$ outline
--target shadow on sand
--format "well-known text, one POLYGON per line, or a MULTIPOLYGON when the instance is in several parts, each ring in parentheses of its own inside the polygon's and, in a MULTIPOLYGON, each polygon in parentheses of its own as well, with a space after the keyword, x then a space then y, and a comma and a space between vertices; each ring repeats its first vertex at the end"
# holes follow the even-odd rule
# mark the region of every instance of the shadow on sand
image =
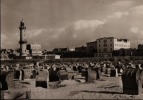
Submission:
POLYGON ((69 95, 69 96, 73 96, 82 92, 91 93, 98 93, 111 94, 124 94, 122 92, 118 92, 106 91, 90 91, 85 90, 81 91, 71 91, 69 95))
POLYGON ((81 91, 81 92, 94 93, 99 93, 112 94, 124 94, 122 92, 118 92, 108 91, 81 91))

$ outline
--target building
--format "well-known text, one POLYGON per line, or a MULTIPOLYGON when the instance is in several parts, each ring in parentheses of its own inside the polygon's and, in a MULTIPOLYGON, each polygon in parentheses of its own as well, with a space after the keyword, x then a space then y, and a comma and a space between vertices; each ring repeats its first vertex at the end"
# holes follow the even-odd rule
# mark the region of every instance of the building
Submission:
POLYGON ((41 56, 42 54, 41 45, 39 44, 33 43, 35 44, 28 44, 27 46, 27 50, 29 50, 29 54, 32 56, 41 56))
POLYGON ((139 50, 143 50, 143 44, 139 44, 138 47, 139 50))
POLYGON ((137 50, 138 56, 143 56, 143 44, 138 44, 138 49, 137 50))
POLYGON ((46 59, 51 60, 60 59, 60 55, 52 54, 50 54, 46 56, 46 59))
POLYGON ((112 37, 103 37, 105 38, 101 38, 97 39, 97 51, 96 56, 106 57, 106 56, 110 57, 108 56, 112 56, 112 52, 115 50, 124 49, 129 49, 130 47, 130 41, 127 39, 119 39, 112 37))
POLYGON ((9 60, 8 54, 2 52, 0 55, 0 60, 9 60))
POLYGON ((87 45, 87 50, 90 52, 97 52, 97 41, 93 41, 95 42, 90 42, 86 43, 87 45))
POLYGON ((77 47, 76 46, 75 51, 83 52, 87 52, 87 47, 83 46, 81 47, 77 47))
POLYGON ((70 50, 68 47, 66 48, 57 48, 53 49, 53 52, 69 52, 70 50))

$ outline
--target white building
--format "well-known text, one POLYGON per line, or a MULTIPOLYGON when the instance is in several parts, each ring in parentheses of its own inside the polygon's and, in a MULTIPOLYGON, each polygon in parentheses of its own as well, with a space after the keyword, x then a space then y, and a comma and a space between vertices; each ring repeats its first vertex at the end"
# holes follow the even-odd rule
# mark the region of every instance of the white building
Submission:
POLYGON ((51 60, 60 59, 60 55, 52 54, 50 54, 46 56, 46 59, 51 60))
POLYGON ((41 45, 39 44, 33 43, 35 44, 29 44, 28 43, 27 48, 32 56, 41 56, 42 54, 41 45))
POLYGON ((97 39, 97 52, 96 56, 103 56, 101 57, 105 56, 103 57, 108 56, 112 56, 112 51, 122 49, 129 49, 130 47, 130 41, 127 39, 119 39, 112 37, 103 37, 105 38, 101 38, 97 39))

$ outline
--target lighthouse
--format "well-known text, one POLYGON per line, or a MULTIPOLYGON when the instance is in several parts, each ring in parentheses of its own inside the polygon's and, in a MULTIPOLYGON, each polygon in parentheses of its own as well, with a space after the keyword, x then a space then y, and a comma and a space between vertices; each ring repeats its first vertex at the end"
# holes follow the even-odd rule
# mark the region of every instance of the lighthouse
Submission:
POLYGON ((27 45, 27 41, 25 37, 25 33, 26 27, 22 18, 22 22, 21 20, 19 28, 20 32, 20 42, 19 40, 20 48, 20 56, 22 57, 23 56, 27 56, 28 52, 27 54, 27 48, 26 47, 27 45))

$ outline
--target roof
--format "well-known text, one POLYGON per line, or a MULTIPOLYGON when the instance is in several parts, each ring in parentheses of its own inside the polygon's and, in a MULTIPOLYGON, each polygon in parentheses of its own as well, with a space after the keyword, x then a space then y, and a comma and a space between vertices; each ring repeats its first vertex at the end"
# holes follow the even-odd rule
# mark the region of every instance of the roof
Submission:
POLYGON ((54 49, 52 50, 54 51, 69 51, 69 48, 56 48, 54 49))
POLYGON ((104 38, 100 38, 96 40, 103 39, 116 39, 120 41, 130 41, 128 39, 124 39, 112 37, 102 37, 104 38))
POLYGON ((88 42, 85 44, 96 43, 97 43, 97 41, 92 41, 94 42, 88 42))
POLYGON ((103 37, 104 38, 99 38, 96 40, 103 39, 111 39, 112 38, 112 39, 116 37, 103 37))

